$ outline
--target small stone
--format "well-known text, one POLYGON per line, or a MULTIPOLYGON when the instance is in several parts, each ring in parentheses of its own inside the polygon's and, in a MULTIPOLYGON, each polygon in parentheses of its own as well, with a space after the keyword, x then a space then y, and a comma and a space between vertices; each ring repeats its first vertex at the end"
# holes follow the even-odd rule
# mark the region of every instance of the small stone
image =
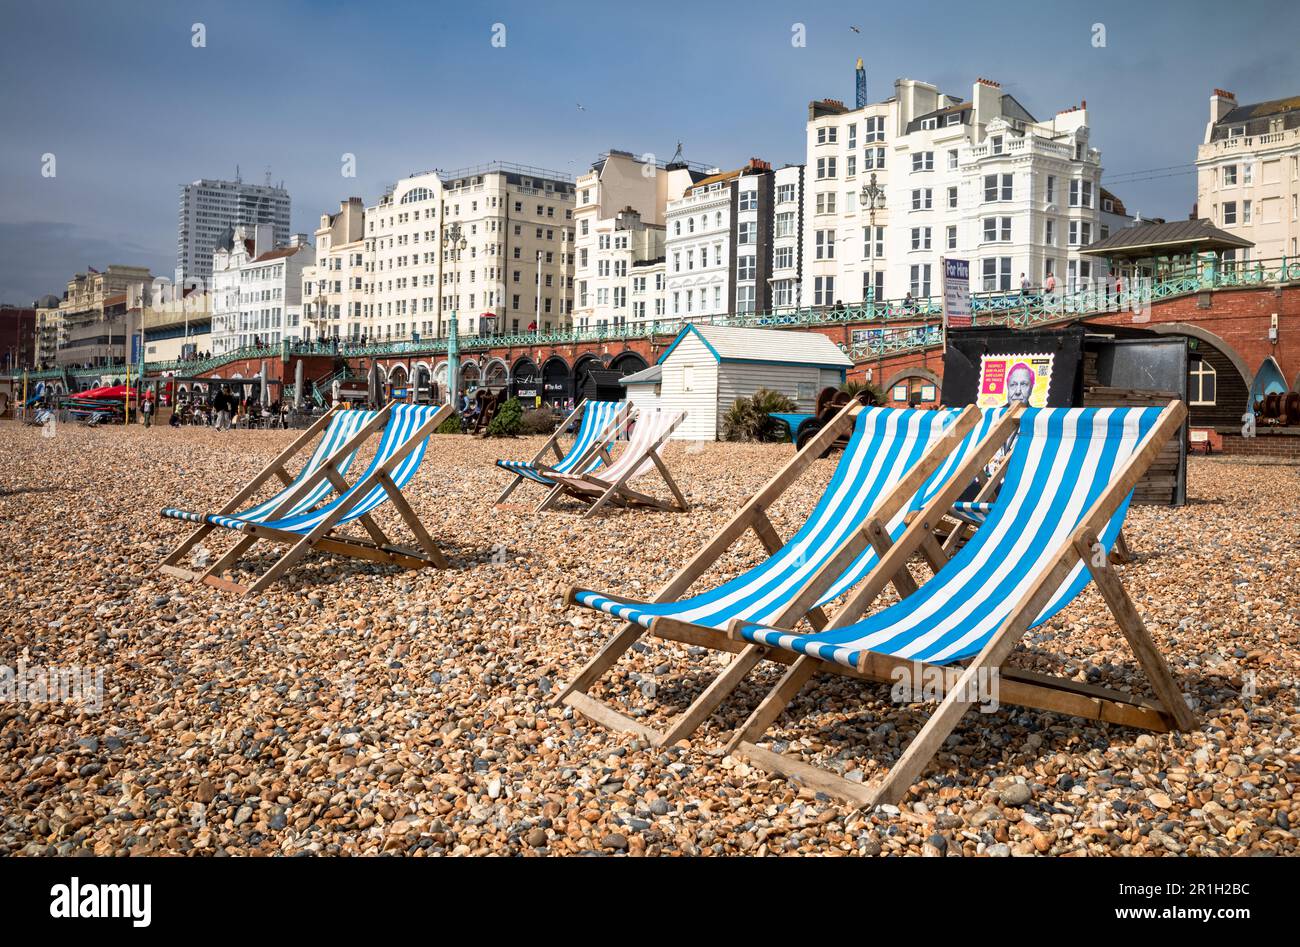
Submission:
POLYGON ((1015 782, 1000 790, 999 799, 1004 806, 1013 807, 1021 807, 1032 798, 1032 791, 1027 784, 1015 782))
POLYGON ((623 835, 616 833, 611 833, 603 838, 601 843, 604 848, 620 851, 626 850, 628 846, 628 841, 623 835))

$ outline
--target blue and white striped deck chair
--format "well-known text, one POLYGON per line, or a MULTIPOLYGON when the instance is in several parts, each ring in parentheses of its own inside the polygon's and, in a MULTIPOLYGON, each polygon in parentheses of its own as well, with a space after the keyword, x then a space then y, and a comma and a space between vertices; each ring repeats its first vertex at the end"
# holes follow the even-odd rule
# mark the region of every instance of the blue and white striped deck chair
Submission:
POLYGON ((806 617, 817 628, 826 622, 821 606, 848 591, 874 569, 877 555, 865 528, 874 521, 889 535, 903 531, 905 517, 959 476, 962 490, 979 467, 1011 431, 1011 423, 999 424, 1000 412, 876 408, 850 404, 781 472, 650 602, 638 602, 582 589, 570 589, 569 601, 627 620, 628 626, 600 651, 558 697, 598 721, 670 744, 689 735, 761 659, 761 648, 747 649, 664 733, 658 733, 600 704, 585 692, 643 632, 690 644, 738 651, 723 633, 731 621, 764 615, 795 623, 806 617), (853 432, 827 488, 800 530, 782 546, 764 511, 808 463, 851 424, 853 432), (679 597, 745 529, 754 528, 770 553, 767 559, 736 578, 701 594, 679 597))
POLYGON ((237 545, 209 568, 202 579, 209 584, 248 594, 260 592, 281 577, 300 558, 313 548, 413 568, 448 565, 401 492, 418 470, 424 458, 429 435, 454 411, 450 405, 436 406, 393 403, 381 411, 350 440, 344 449, 355 449, 383 425, 380 442, 365 472, 350 487, 327 463, 312 477, 330 479, 340 490, 339 494, 313 509, 287 511, 255 522, 235 516, 219 518, 214 524, 245 534, 237 545), (221 577, 260 538, 288 544, 291 548, 251 586, 246 587, 221 577), (373 509, 389 500, 418 541, 420 549, 394 545, 370 516, 373 509), (371 538, 367 539, 334 533, 339 527, 358 520, 371 538))
MULTIPOLYGON (((734 622, 730 634, 742 641, 785 652, 796 659, 791 669, 733 739, 730 747, 769 769, 807 777, 859 804, 893 803, 900 799, 967 709, 988 693, 990 674, 1000 680, 1001 700, 1096 719, 1158 729, 1192 729, 1196 720, 1115 573, 1109 551, 1119 535, 1135 485, 1187 414, 1181 401, 1162 408, 1027 409, 1000 493, 979 529, 929 582, 897 603, 860 620, 848 604, 824 630, 805 635, 765 624, 734 622), (939 708, 884 780, 864 786, 815 769, 809 763, 766 750, 754 744, 817 670, 832 670, 877 681, 922 680, 940 680, 946 694, 939 708), (1001 667, 1024 633, 1059 612, 1081 592, 1092 577, 1144 668, 1158 701, 1142 700, 1125 693, 1001 667), (974 658, 963 670, 947 667, 974 658)), ((900 564, 882 561, 882 570, 900 564)))
POLYGON ((341 448, 375 417, 375 411, 346 410, 336 406, 315 422, 263 469, 216 513, 198 513, 169 507, 161 511, 162 517, 200 524, 162 563, 161 570, 186 579, 199 579, 201 575, 178 565, 186 555, 217 526, 225 524, 222 519, 237 518, 242 521, 260 522, 269 518, 285 507, 287 512, 301 512, 312 509, 336 491, 334 485, 328 478, 318 478, 307 484, 326 461, 333 460, 335 469, 341 474, 345 473, 355 458, 355 448, 344 455, 336 456, 341 448), (241 511, 240 507, 276 476, 284 483, 282 489, 272 497, 241 511), (311 456, 296 476, 290 477, 285 465, 318 436, 319 440, 311 456))
POLYGON ((630 418, 632 409, 628 401, 581 401, 532 459, 527 461, 497 460, 495 465, 516 475, 495 501, 501 504, 525 479, 552 489, 556 482, 549 477, 548 473, 573 474, 589 473, 597 469, 608 460, 603 448, 616 427, 620 429, 625 426, 630 418), (566 453, 561 454, 558 440, 579 415, 581 420, 572 445, 566 453), (555 464, 544 464, 543 459, 549 450, 557 457, 555 464))

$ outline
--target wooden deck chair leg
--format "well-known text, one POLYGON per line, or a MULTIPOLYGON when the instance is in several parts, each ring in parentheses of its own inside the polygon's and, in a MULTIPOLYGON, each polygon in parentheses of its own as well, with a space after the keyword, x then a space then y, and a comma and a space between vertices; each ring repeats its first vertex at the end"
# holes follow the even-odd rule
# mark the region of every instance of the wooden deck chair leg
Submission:
POLYGON ((209 567, 201 577, 202 581, 212 584, 211 580, 219 580, 222 574, 243 556, 245 552, 257 542, 258 538, 254 536, 242 535, 239 541, 209 567))
POLYGON ((534 510, 535 514, 545 511, 553 506, 565 492, 562 484, 557 483, 546 495, 539 503, 534 510))
POLYGON ((618 634, 608 640, 596 654, 592 656, 573 679, 552 700, 552 706, 562 706, 570 695, 576 692, 584 693, 613 666, 629 648, 639 640, 646 630, 636 622, 627 622, 618 634))
POLYGON ((160 569, 178 574, 185 572, 189 572, 189 577, 193 578, 196 574, 184 569, 180 565, 187 553, 205 538, 215 528, 209 523, 203 523, 189 534, 182 543, 167 556, 160 565, 160 569))
POLYGON ((1095 533, 1088 532, 1075 543, 1097 586, 1150 682, 1152 688, 1164 708, 1173 718, 1180 730, 1189 731, 1196 728, 1198 721, 1182 694, 1163 655, 1156 646, 1132 600, 1107 557, 1094 554, 1093 550, 1100 549, 1099 540, 1095 533))
POLYGON ((680 511, 685 511, 689 508, 686 500, 664 462, 657 452, 652 454, 652 459, 676 501, 676 508, 680 511))
POLYGON ((596 512, 617 495, 620 485, 627 478, 620 478, 619 482, 611 485, 596 501, 591 504, 587 511, 583 514, 583 518, 591 518, 596 512))
POLYGON ((735 689, 758 663, 766 656, 767 648, 751 644, 733 658, 724 671, 718 675, 685 711, 674 720, 663 736, 661 744, 669 746, 689 737, 735 689))
POLYGON ((517 475, 514 479, 502 492, 498 497, 495 502, 499 504, 503 503, 526 478, 521 475, 517 475))
POLYGON ((789 668, 777 684, 760 703, 741 726, 736 730, 726 746, 727 753, 733 752, 742 743, 756 744, 767 730, 781 715, 815 673, 817 669, 817 660, 802 654, 789 668))
POLYGON ((425 529, 409 503, 388 474, 383 472, 379 479, 390 500, 422 548, 438 569, 448 568, 448 562, 441 550, 425 529))
POLYGON ((290 568, 310 550, 312 544, 313 534, 308 534, 288 549, 273 566, 250 586, 244 594, 251 595, 259 593, 273 584, 290 568))

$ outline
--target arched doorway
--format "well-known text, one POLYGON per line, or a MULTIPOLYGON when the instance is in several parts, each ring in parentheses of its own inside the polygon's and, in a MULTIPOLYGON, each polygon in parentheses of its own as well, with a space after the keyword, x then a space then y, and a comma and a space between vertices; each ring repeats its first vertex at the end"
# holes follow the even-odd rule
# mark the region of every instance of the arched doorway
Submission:
POLYGON ((484 387, 497 391, 505 388, 508 380, 508 370, 505 362, 498 358, 494 358, 487 363, 483 376, 483 383, 484 387))
POLYGON ((515 362, 511 372, 511 393, 522 401, 533 402, 537 396, 541 394, 541 381, 540 372, 536 363, 530 357, 521 357, 515 362))
POLYGON ((461 390, 467 393, 473 393, 481 384, 481 374, 478 362, 471 360, 466 360, 462 363, 460 384, 461 390))
POLYGON ((884 387, 883 392, 886 403, 892 406, 912 406, 924 408, 938 406, 942 397, 942 381, 934 372, 920 368, 902 369, 891 377, 884 387))
POLYGON ((625 351, 616 356, 610 363, 610 368, 618 372, 620 376, 626 376, 646 369, 650 366, 637 352, 625 351))
POLYGON ((573 371, 573 395, 576 399, 582 397, 586 389, 586 384, 591 370, 603 368, 603 364, 597 356, 590 354, 586 354, 579 357, 575 363, 573 371))
POLYGON ((388 375, 388 392, 390 397, 406 399, 409 395, 408 386, 408 374, 405 365, 397 364, 390 369, 388 375))
POLYGON ((542 393, 543 400, 552 405, 563 405, 569 398, 573 397, 573 377, 567 364, 560 356, 553 356, 543 364, 542 375, 543 388, 542 393))
POLYGON ((1250 382, 1240 367, 1244 363, 1233 349, 1223 341, 1198 327, 1196 335, 1186 332, 1161 332, 1165 334, 1179 335, 1187 339, 1188 357, 1187 399, 1190 425, 1197 427, 1240 426, 1242 415, 1250 394, 1250 382))

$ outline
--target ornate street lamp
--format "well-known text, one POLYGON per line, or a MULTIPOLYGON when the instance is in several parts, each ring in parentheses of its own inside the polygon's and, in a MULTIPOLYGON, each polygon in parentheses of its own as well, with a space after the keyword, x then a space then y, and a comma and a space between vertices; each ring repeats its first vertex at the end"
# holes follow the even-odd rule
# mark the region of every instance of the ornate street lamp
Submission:
POLYGON ((453 223, 444 230, 442 241, 445 250, 451 251, 453 303, 448 330, 448 363, 447 379, 450 404, 456 407, 459 387, 458 313, 455 304, 458 299, 459 286, 458 281, 458 266, 460 254, 467 246, 467 242, 458 223, 453 223))
POLYGON ((870 257, 870 275, 866 298, 874 311, 875 293, 876 235, 875 216, 877 209, 884 206, 885 198, 885 189, 877 184, 877 174, 873 170, 868 183, 864 184, 859 195, 861 207, 869 213, 869 228, 867 244, 870 257))

